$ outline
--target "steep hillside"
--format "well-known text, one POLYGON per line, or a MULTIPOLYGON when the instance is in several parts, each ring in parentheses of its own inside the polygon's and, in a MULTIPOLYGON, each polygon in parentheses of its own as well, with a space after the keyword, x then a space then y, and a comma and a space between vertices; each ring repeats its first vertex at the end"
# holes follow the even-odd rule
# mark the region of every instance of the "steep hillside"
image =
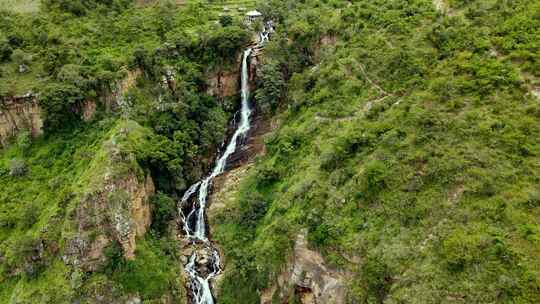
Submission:
POLYGON ((31 1, 0 1, 0 303, 188 303, 205 304, 304 303, 540 303, 540 3, 533 0, 268 0, 163 1, 127 0, 51 0, 31 1), (245 51, 256 31, 277 25, 269 42, 245 51), (243 22, 245 9, 258 8, 269 23, 255 21, 249 26, 243 22), (193 191, 183 200, 184 192, 194 183, 193 191), (241 103, 242 113, 233 115, 241 103))
POLYGON ((266 140, 266 152, 254 164, 233 174, 239 182, 230 195, 216 195, 220 209, 211 218, 213 234, 224 250, 226 270, 219 288, 219 303, 538 303, 540 299, 540 100, 534 95, 538 82, 540 7, 537 1, 447 1, 443 10, 428 0, 402 1, 311 1, 265 1, 264 12, 279 22, 278 32, 265 50, 262 76, 256 96, 260 106, 277 112, 281 126, 266 140))
POLYGON ((165 4, 142 8, 129 1, 64 1, 48 0, 46 9, 37 15, 0 11, 0 137, 2 144, 0 154, 0 303, 147 303, 185 303, 187 298, 176 228, 177 215, 176 201, 188 185, 198 179, 207 171, 215 151, 226 135, 229 119, 236 106, 237 50, 249 42, 248 30, 241 23, 215 24, 216 16, 203 5, 186 5, 181 7, 165 4), (218 81, 211 79, 216 73, 228 76, 218 81))

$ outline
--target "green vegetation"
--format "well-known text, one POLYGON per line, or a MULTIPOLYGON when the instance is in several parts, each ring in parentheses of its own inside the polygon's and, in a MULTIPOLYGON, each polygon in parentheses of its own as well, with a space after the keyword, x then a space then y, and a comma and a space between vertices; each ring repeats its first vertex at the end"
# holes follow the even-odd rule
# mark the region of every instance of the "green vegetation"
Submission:
POLYGON ((204 5, 195 3, 179 7, 169 2, 139 8, 130 1, 74 1, 46 0, 41 14, 20 14, 12 10, 0 10, 0 96, 12 96, 32 91, 38 94, 45 121, 45 135, 34 139, 24 130, 0 153, 0 303, 73 303, 125 302, 129 296, 136 296, 146 302, 186 301, 178 245, 175 240, 176 200, 185 188, 208 170, 210 159, 224 138, 229 118, 235 106, 230 103, 222 104, 207 94, 204 75, 218 68, 236 67, 236 53, 249 40, 248 30, 234 19, 223 26, 214 22, 217 17, 204 5), (133 186, 143 188, 150 177, 157 191, 149 200, 153 220, 145 236, 138 235, 134 259, 126 259, 124 244, 120 244, 118 229, 132 225, 130 209, 135 197, 133 186), (82 112, 94 102, 97 110, 87 122, 82 119, 82 112))
POLYGON ((245 14, 250 10, 255 9, 256 0, 204 0, 200 2, 206 2, 214 13, 221 14, 229 15, 240 18, 244 18, 245 14))
MULTIPOLYGON (((322 254, 328 267, 338 269, 347 279, 349 303, 540 303, 540 101, 532 93, 540 84, 540 4, 536 1, 448 0, 438 12, 431 0, 269 0, 257 4, 264 15, 278 23, 278 31, 265 47, 254 93, 261 114, 280 123, 267 139, 265 152, 249 169, 225 207, 212 220, 212 234, 223 250, 227 269, 220 283, 219 303, 259 303, 262 291, 276 285, 292 253, 297 235, 306 231, 309 247, 322 254)), ((134 295, 146 303, 186 303, 179 247, 175 238, 176 200, 188 186, 207 172, 211 158, 224 137, 234 106, 232 100, 221 103, 206 93, 206 75, 216 70, 237 69, 236 56, 252 35, 241 22, 243 11, 256 7, 255 1, 170 1, 42 0, 42 9, 37 15, 37 1, 0 1, 0 97, 36 92, 44 114, 45 134, 35 139, 24 129, 0 153, 0 303, 124 303, 134 295), (134 227, 130 205, 153 188, 157 188, 148 200, 153 220, 145 234, 137 236, 134 257, 125 257, 130 240, 121 233, 134 227), (83 112, 94 103, 97 111, 83 120, 83 112)), ((286 290, 282 300, 277 291, 273 301, 299 302, 294 290, 286 290)))
POLYGON ((0 6, 3 10, 4 9, 19 13, 34 13, 38 12, 39 8, 40 2, 39 0, 0 0, 0 6))
POLYGON ((307 227, 310 247, 322 253, 328 264, 349 273, 349 302, 354 303, 449 303, 455 301, 471 303, 538 303, 540 299, 540 208, 538 204, 540 175, 540 102, 528 92, 531 85, 538 85, 540 7, 537 1, 450 1, 451 14, 437 13, 431 1, 309 1, 265 1, 264 12, 279 22, 279 31, 265 49, 266 70, 271 71, 260 79, 261 86, 256 95, 258 101, 267 104, 277 103, 281 125, 266 142, 267 154, 259 159, 241 185, 237 196, 214 221, 214 235, 226 254, 227 270, 220 292, 221 303, 256 303, 263 289, 276 284, 277 278, 284 269, 298 233, 307 227))

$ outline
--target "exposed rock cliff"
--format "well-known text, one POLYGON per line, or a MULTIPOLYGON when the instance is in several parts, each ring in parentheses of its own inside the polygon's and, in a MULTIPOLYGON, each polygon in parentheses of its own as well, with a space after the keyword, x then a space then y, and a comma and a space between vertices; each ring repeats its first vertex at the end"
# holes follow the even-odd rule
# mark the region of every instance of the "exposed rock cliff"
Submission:
POLYGON ((102 94, 101 99, 107 111, 115 110, 121 105, 123 101, 123 97, 126 92, 135 85, 138 77, 142 75, 142 69, 136 69, 131 71, 126 71, 126 76, 112 85, 112 89, 107 93, 102 94))
POLYGON ((220 99, 227 97, 235 96, 238 94, 240 86, 240 76, 238 71, 223 71, 221 70, 216 72, 210 73, 207 78, 207 93, 220 99))
POLYGON ((28 130, 34 136, 39 136, 42 132, 43 122, 41 117, 42 111, 38 104, 37 97, 31 93, 23 96, 6 97, 0 100, 0 143, 4 146, 10 138, 17 135, 19 131, 28 130))
POLYGON ((277 278, 277 282, 272 286, 263 292, 261 296, 261 304, 267 304, 274 303, 272 300, 277 298, 282 301, 286 301, 292 293, 303 304, 342 304, 346 303, 347 297, 347 274, 333 269, 326 264, 321 254, 308 248, 306 237, 306 231, 302 231, 296 238, 293 255, 291 257, 287 267, 283 273, 277 278))
MULTIPOLYGON (((30 131, 30 134, 34 137, 41 135, 43 132, 43 111, 39 104, 39 100, 37 94, 30 93, 20 96, 12 96, 0 97, 0 145, 5 146, 10 138, 17 136, 18 133, 24 130, 30 131)), ((135 85, 135 81, 143 72, 139 69, 126 72, 126 77, 114 84, 111 92, 105 92, 101 94, 100 100, 104 105, 107 110, 114 110, 120 106, 123 100, 123 96, 129 89, 135 85)), ((98 102, 91 100, 87 100, 74 110, 84 121, 90 121, 93 117, 98 107, 98 102)), ((225 88, 232 86, 231 81, 225 80, 223 85, 225 88)), ((230 88, 225 92, 231 92, 230 88)), ((237 92, 233 90, 234 94, 237 92)))
POLYGON ((150 175, 145 175, 137 163, 133 154, 126 151, 124 140, 129 137, 131 132, 140 132, 140 127, 134 123, 119 128, 104 145, 103 150, 96 158, 89 168, 89 176, 85 177, 81 182, 88 185, 80 200, 72 213, 74 229, 67 239, 63 259, 66 264, 79 267, 87 271, 94 271, 100 267, 105 260, 104 250, 115 240, 121 245, 125 259, 131 259, 135 258, 136 237, 144 235, 151 224, 151 208, 149 200, 155 191, 154 183, 150 175))

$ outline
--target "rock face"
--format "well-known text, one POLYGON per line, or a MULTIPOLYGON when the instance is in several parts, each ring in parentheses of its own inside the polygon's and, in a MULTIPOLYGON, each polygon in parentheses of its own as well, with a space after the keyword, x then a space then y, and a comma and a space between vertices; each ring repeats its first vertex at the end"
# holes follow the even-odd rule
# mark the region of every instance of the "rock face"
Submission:
POLYGON ((75 218, 77 225, 76 235, 68 240, 63 258, 64 262, 69 265, 80 267, 86 271, 96 271, 106 259, 104 251, 113 241, 119 242, 122 248, 123 254, 126 259, 134 259, 136 246, 136 237, 144 235, 151 224, 151 208, 149 202, 150 196, 156 191, 151 177, 147 176, 143 182, 139 182, 134 174, 130 174, 125 177, 117 180, 105 179, 106 185, 103 190, 92 193, 86 196, 77 208, 75 218))
POLYGON ((117 109, 123 102, 123 95, 131 88, 135 86, 137 78, 142 75, 142 69, 134 69, 126 72, 126 77, 119 81, 114 84, 111 92, 103 94, 101 99, 107 111, 112 111, 117 109))
POLYGON ((207 78, 207 93, 220 99, 224 99, 226 97, 236 96, 238 94, 240 87, 240 76, 238 71, 219 71, 210 74, 207 78))
POLYGON ((261 296, 261 304, 266 304, 275 303, 271 300, 279 297, 284 304, 289 296, 293 292, 301 304, 342 304, 346 303, 347 297, 347 275, 331 268, 326 265, 324 260, 320 253, 309 249, 307 245, 306 234, 306 230, 297 235, 295 243, 294 252, 290 260, 288 268, 279 276, 275 285, 264 291, 261 296))
MULTIPOLYGON (((22 96, 16 96, 0 97, 0 144, 3 146, 7 145, 8 140, 24 130, 29 130, 32 136, 37 137, 43 133, 43 118, 37 95, 30 93, 22 96)), ((132 71, 128 71, 126 77, 115 84, 115 88, 109 94, 105 94, 99 99, 104 103, 107 110, 113 110, 117 108, 122 101, 123 96, 127 90, 135 85, 136 80, 143 72, 139 69, 132 71)), ((84 121, 90 121, 93 117, 97 108, 97 102, 90 100, 83 103, 76 111, 84 121)))
POLYGON ((23 96, 7 97, 0 100, 0 142, 4 147, 10 138, 16 136, 20 131, 29 130, 32 136, 37 136, 42 133, 43 123, 41 116, 42 112, 35 95, 28 94, 23 96))
POLYGON ((96 102, 92 101, 85 101, 82 107, 82 111, 81 115, 83 120, 87 122, 91 120, 96 112, 97 106, 96 102))
POLYGON ((64 249, 63 259, 66 264, 80 268, 86 271, 96 271, 106 260, 105 249, 115 242, 121 245, 121 252, 126 259, 135 259, 136 238, 144 235, 151 224, 151 209, 150 198, 155 192, 155 187, 151 176, 143 173, 133 154, 125 151, 120 138, 130 132, 127 127, 122 129, 105 143, 101 151, 90 165, 88 170, 89 175, 81 181, 83 193, 76 195, 74 208, 69 215, 72 229, 64 235, 66 242, 64 249))
POLYGON ((155 191, 154 183, 151 177, 147 176, 145 182, 140 185, 135 175, 130 175, 125 178, 114 182, 108 185, 108 199, 109 207, 113 207, 109 211, 109 220, 111 220, 114 228, 113 232, 113 236, 122 246, 125 259, 131 259, 135 258, 136 240, 136 236, 144 236, 151 223, 151 210, 149 202, 149 198, 155 191), (115 194, 120 195, 115 198, 115 194))

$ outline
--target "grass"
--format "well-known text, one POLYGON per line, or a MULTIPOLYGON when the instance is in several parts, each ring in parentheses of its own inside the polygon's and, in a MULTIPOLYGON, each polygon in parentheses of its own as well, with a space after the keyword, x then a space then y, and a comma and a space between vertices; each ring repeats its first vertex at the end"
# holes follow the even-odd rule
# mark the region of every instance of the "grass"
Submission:
POLYGON ((40 76, 43 72, 42 65, 38 62, 34 62, 29 65, 29 71, 23 73, 19 73, 17 64, 11 62, 9 63, 0 64, 0 68, 3 80, 0 84, 0 95, 22 95, 34 89, 40 83, 40 76))
MULTIPOLYGON (((68 252, 75 237, 89 244, 104 234, 113 241, 114 228, 102 225, 101 216, 110 217, 112 213, 126 215, 126 191, 119 190, 107 195, 105 182, 118 182, 122 188, 125 179, 141 181, 151 172, 157 191, 168 193, 180 191, 203 171, 206 162, 200 160, 222 141, 226 129, 227 113, 217 101, 202 92, 203 71, 217 63, 233 61, 235 53, 247 40, 247 32, 237 26, 222 27, 214 22, 207 6, 186 6, 176 10, 160 6, 122 8, 116 6, 118 13, 104 14, 92 10, 82 17, 70 16, 61 11, 62 20, 55 19, 55 11, 41 15, 4 13, 0 28, 0 49, 2 53, 0 95, 18 95, 33 89, 40 94, 46 120, 45 135, 31 140, 26 131, 7 148, 0 150, 0 303, 42 303, 65 303, 106 294, 104 302, 123 301, 130 294, 138 294, 146 301, 156 300, 166 294, 177 300, 183 293, 179 276, 181 269, 174 240, 165 240, 166 231, 156 232, 154 227, 137 243, 136 260, 125 263, 121 261, 106 275, 100 267, 112 260, 107 256, 89 273, 67 260, 77 256, 68 252), (84 98, 97 99, 96 95, 109 94, 107 88, 121 78, 126 65, 145 69, 145 76, 134 82, 139 87, 128 90, 124 114, 137 121, 119 120, 117 113, 106 112, 99 106, 92 122, 86 123, 80 121, 69 103, 84 98), (162 74, 166 67, 175 70, 176 92, 160 88, 162 74), (194 54, 159 51, 166 41, 186 41, 186 49, 194 54), (85 207, 95 201, 105 202, 106 211, 85 207), (18 73, 18 62, 26 62, 30 69, 28 73, 18 73), (207 40, 215 41, 211 50, 207 46, 207 40)), ((2 1, 2 7, 13 10, 23 3, 2 1)))
POLYGON ((39 9, 40 0, 0 0, 0 9, 5 9, 9 11, 11 11, 19 13, 36 13, 39 9))
MULTIPOLYGON (((57 134, 53 136, 39 138, 33 142, 31 146, 24 148, 17 144, 3 151, 0 160, 0 185, 3 190, 0 196, 0 250, 6 259, 1 266, 0 295, 13 294, 22 299, 39 290, 41 296, 61 295, 56 288, 65 289, 65 281, 68 270, 61 260, 50 260, 52 266, 46 266, 39 263, 28 268, 28 248, 32 248, 36 241, 40 239, 48 246, 55 243, 63 228, 57 221, 62 219, 66 211, 66 203, 72 197, 74 181, 78 180, 87 169, 94 154, 100 149, 102 138, 106 134, 111 122, 85 125, 75 132, 57 134), (18 177, 10 176, 9 171, 14 158, 20 160, 26 168, 26 173, 18 177), (7 276, 11 269, 28 269, 15 276, 7 276), (36 281, 27 277, 35 272, 43 271, 36 281), (47 282, 51 283, 51 278, 56 278, 57 282, 47 286, 47 282)), ((9 298, 1 296, 0 303, 9 298)), ((48 259, 48 252, 42 259, 48 259)))
MULTIPOLYGON (((341 18, 330 19, 337 9, 320 4, 318 9, 308 1, 290 13, 280 29, 289 33, 289 42, 273 40, 265 48, 266 61, 277 61, 288 69, 306 53, 316 49, 321 37, 333 32, 338 42, 313 52, 308 59, 314 66, 296 70, 288 83, 281 125, 267 141, 267 151, 239 184, 239 192, 212 223, 213 235, 224 248, 228 268, 220 290, 221 303, 250 303, 256 292, 276 284, 277 276, 285 267, 287 253, 292 247, 290 240, 302 229, 307 229, 310 247, 322 253, 327 263, 350 273, 350 297, 361 303, 381 303, 386 302, 427 303, 444 302, 452 296, 473 303, 538 303, 540 286, 539 237, 540 196, 537 189, 540 171, 539 101, 526 96, 525 87, 518 81, 517 65, 493 57, 488 53, 490 40, 526 50, 533 48, 509 34, 501 38, 497 32, 487 33, 485 40, 474 34, 477 26, 459 16, 453 19, 437 18, 429 1, 411 1, 400 7, 382 1, 361 1, 343 9, 341 18), (362 262, 356 263, 347 258, 352 256, 362 262), (234 295, 246 293, 239 301, 234 295), (395 16, 408 15, 404 20, 395 16)), ((517 24, 532 22, 532 18, 511 14, 504 17, 498 9, 484 16, 479 8, 472 17, 510 19, 517 24)), ((517 26, 505 30, 518 36, 517 26)), ((491 20, 478 18, 475 22, 481 24, 491 20)), ((286 1, 284 7, 292 7, 294 1, 286 1)), ((287 293, 286 285, 276 293, 287 293)), ((532 66, 536 60, 523 60, 532 66)))

